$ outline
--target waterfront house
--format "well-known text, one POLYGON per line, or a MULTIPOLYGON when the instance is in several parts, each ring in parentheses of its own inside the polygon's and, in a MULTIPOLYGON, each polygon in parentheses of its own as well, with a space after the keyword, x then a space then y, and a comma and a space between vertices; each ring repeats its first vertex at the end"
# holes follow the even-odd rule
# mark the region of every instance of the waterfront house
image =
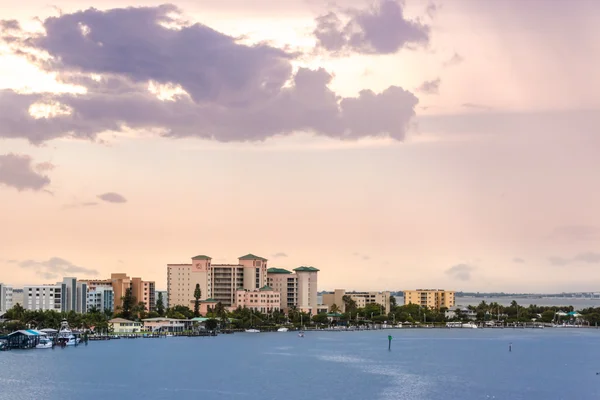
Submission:
POLYGON ((477 316, 477 312, 473 310, 471 310, 467 308, 456 307, 445 311, 445 318, 449 320, 451 320, 455 318, 460 315, 460 316, 464 316, 468 318, 470 320, 475 320, 477 316))
POLYGON ((144 330, 152 332, 182 332, 189 329, 188 328, 192 323, 188 320, 183 320, 170 318, 160 317, 155 318, 142 319, 144 330))
POLYGON ((140 332, 142 328, 142 323, 128 320, 121 318, 115 318, 108 321, 109 326, 114 334, 124 334, 140 332))

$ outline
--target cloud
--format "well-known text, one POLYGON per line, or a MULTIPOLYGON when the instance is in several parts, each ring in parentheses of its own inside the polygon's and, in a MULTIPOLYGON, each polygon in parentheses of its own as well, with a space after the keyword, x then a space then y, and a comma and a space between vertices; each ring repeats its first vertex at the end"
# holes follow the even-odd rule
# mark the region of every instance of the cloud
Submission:
POLYGON ((513 258, 513 262, 516 263, 523 263, 527 262, 523 259, 518 257, 514 257, 516 258, 513 258))
POLYGON ((596 264, 600 263, 600 253, 590 252, 583 252, 585 253, 580 253, 571 258, 556 257, 556 256, 548 258, 549 263, 556 266, 564 266, 572 264, 582 263, 591 264, 596 264))
POLYGON ((100 203, 96 202, 74 202, 76 203, 67 204, 62 207, 64 209, 68 209, 81 208, 97 206, 100 203))
POLYGON ((403 2, 394 0, 378 0, 375 5, 365 10, 348 9, 338 12, 345 18, 345 22, 333 11, 316 18, 316 27, 313 33, 319 46, 334 53, 340 53, 351 52, 367 54, 392 54, 411 46, 428 45, 430 36, 430 28, 417 20, 411 21, 404 18, 403 2))
POLYGON ((434 18, 436 13, 437 13, 438 7, 434 2, 429 2, 426 8, 426 14, 432 19, 434 18))
POLYGON ((567 225, 563 226, 560 226, 554 229, 550 236, 555 239, 561 240, 584 241, 592 240, 600 238, 600 228, 595 226, 585 225, 567 225))
POLYGON ((48 176, 36 172, 32 163, 32 158, 27 155, 8 153, 10 154, 0 155, 0 183, 6 186, 15 188, 19 191, 27 190, 40 191, 49 185, 51 181, 48 176))
POLYGON ((35 165, 35 170, 39 172, 42 172, 54 170, 56 167, 55 165, 49 162, 43 162, 35 165))
POLYGON ((170 29, 164 25, 180 23, 175 5, 106 10, 90 9, 43 20, 45 34, 31 34, 21 31, 12 46, 15 51, 34 53, 47 52, 49 59, 29 58, 39 67, 58 76, 61 82, 84 88, 84 93, 24 94, 9 90, 0 90, 0 137, 24 138, 34 143, 65 137, 95 140, 101 132, 126 130, 155 131, 168 138, 194 137, 222 141, 261 141, 274 136, 305 132, 341 139, 381 136, 403 140, 413 118, 418 99, 414 94, 396 86, 391 86, 379 93, 364 89, 355 97, 341 97, 329 88, 333 77, 327 70, 300 68, 294 75, 292 64, 295 55, 264 44, 250 46, 238 43, 236 39, 197 23, 170 29), (31 116, 32 107, 40 112, 31 116))
POLYGON ((463 57, 459 54, 456 51, 451 58, 443 63, 443 66, 446 67, 454 66, 459 64, 463 62, 464 61, 464 57, 463 57))
POLYGON ((491 107, 485 105, 474 103, 467 103, 469 102, 461 104, 462 107, 466 108, 482 110, 488 110, 488 111, 492 109, 491 107))
POLYGON ((75 274, 90 276, 96 276, 100 273, 96 270, 78 266, 64 259, 57 257, 53 257, 45 261, 39 261, 29 260, 14 262, 21 268, 34 270, 36 274, 40 275, 45 279, 56 279, 75 274))
POLYGON ((418 88, 417 91, 422 93, 429 94, 439 94, 439 89, 441 82, 441 78, 436 78, 438 79, 423 82, 418 88))
POLYGON ((368 255, 357 253, 356 252, 352 254, 354 255, 354 256, 359 258, 363 260, 369 260, 372 258, 368 255))
POLYGON ((476 268, 473 266, 466 264, 456 264, 444 272, 454 279, 462 281, 470 281, 472 273, 476 268))
POLYGON ((283 252, 279 252, 272 255, 273 258, 284 258, 289 256, 285 253, 283 252))
POLYGON ((96 196, 100 199, 106 202, 115 203, 126 203, 127 199, 123 196, 117 193, 111 192, 107 193, 106 193, 96 196))

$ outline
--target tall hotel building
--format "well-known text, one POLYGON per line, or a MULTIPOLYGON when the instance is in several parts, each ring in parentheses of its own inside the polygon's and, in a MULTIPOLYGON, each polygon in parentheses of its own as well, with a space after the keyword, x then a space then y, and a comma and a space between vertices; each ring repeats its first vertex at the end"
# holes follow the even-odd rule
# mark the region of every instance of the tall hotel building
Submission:
POLYGON ((199 285, 201 292, 201 300, 210 299, 215 302, 221 302, 224 306, 231 307, 235 306, 237 299, 236 294, 237 290, 245 290, 252 291, 257 290, 265 286, 267 282, 267 259, 250 254, 238 258, 238 264, 212 264, 210 256, 200 255, 193 257, 191 264, 167 264, 167 289, 170 308, 177 305, 190 307, 194 300, 195 285, 199 285))
POLYGON ((318 292, 317 286, 318 284, 318 269, 313 267, 302 266, 293 270, 294 272, 281 268, 270 268, 267 270, 268 284, 272 289, 280 293, 280 309, 287 310, 292 307, 296 307, 301 311, 316 314, 318 302, 317 298, 318 292))

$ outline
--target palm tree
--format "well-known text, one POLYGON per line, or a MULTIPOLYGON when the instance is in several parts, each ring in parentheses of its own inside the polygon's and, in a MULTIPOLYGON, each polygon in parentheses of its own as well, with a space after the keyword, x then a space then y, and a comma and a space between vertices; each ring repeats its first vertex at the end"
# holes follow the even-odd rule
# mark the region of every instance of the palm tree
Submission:
POLYGON ((339 305, 338 307, 334 302, 330 308, 330 312, 333 313, 339 313, 340 311, 339 305))

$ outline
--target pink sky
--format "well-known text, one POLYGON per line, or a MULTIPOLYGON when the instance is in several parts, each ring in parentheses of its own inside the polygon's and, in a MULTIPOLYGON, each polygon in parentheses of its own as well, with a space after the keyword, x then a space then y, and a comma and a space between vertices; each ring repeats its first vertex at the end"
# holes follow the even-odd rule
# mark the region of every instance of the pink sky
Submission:
POLYGON ((344 0, 329 8, 314 0, 255 1, 251 8, 242 0, 157 2, 130 1, 128 10, 122 1, 93 2, 58 0, 55 9, 40 0, 28 1, 26 7, 0 0, 0 177, 0 282, 16 285, 53 282, 69 276, 106 278, 113 271, 157 281, 157 288, 166 288, 166 263, 186 262, 196 254, 209 254, 215 262, 231 262, 250 252, 268 258, 271 266, 312 265, 320 269, 320 289, 396 290, 430 286, 459 290, 536 292, 598 290, 600 255, 600 177, 600 79, 596 78, 600 65, 600 2, 590 1, 383 1, 344 0))

